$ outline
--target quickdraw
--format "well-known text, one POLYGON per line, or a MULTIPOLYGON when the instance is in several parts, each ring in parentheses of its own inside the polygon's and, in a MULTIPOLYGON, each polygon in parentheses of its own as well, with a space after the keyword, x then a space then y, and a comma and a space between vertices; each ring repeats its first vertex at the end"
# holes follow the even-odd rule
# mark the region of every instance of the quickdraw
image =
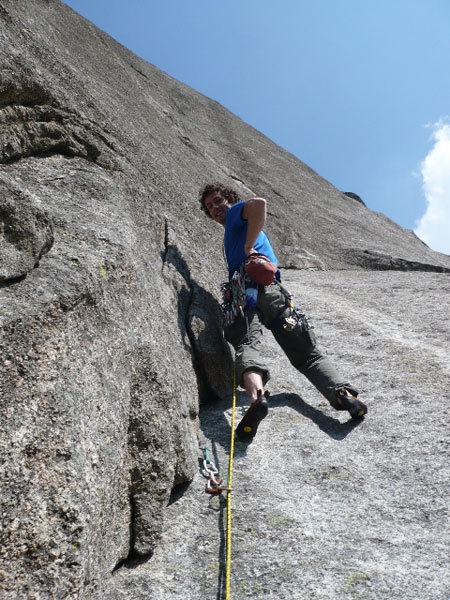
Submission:
POLYGON ((283 328, 290 331, 294 329, 308 330, 314 328, 314 326, 305 314, 296 306, 291 312, 289 316, 284 318, 283 328))
POLYGON ((232 543, 232 492, 234 444, 235 418, 236 408, 236 367, 235 365, 233 380, 233 392, 231 418, 231 429, 229 456, 228 473, 228 485, 224 487, 218 474, 218 470, 211 458, 209 451, 205 446, 203 449, 203 468, 201 472, 207 480, 205 491, 210 494, 218 496, 223 491, 227 491, 226 502, 226 546, 225 569, 225 600, 230 600, 231 596, 231 565, 232 543))
POLYGON ((202 474, 207 480, 205 487, 205 492, 211 494, 220 494, 224 491, 231 492, 232 490, 231 488, 223 485, 218 473, 218 470, 215 464, 211 459, 209 450, 205 447, 203 449, 203 465, 202 474))
POLYGON ((233 311, 236 316, 238 315, 243 316, 246 304, 246 300, 245 283, 243 275, 239 271, 235 271, 233 275, 231 280, 232 296, 232 301, 233 311))
POLYGON ((237 316, 244 316, 244 311, 246 304, 246 298, 245 283, 243 275, 239 271, 235 271, 230 281, 222 284, 221 288, 223 300, 222 309, 225 325, 230 325, 234 323, 237 316))

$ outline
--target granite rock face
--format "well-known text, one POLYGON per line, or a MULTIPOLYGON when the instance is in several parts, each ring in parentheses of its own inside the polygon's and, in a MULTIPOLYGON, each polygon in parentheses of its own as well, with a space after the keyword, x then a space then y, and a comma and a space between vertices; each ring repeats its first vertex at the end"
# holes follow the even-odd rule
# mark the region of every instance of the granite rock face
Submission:
MULTIPOLYGON (((235 443, 232 502, 231 597, 282 600, 338 599, 447 600, 450 591, 447 571, 449 463, 448 459, 449 375, 448 344, 450 325, 446 316, 450 289, 450 280, 447 274, 386 271, 286 271, 284 283, 312 319, 320 346, 358 390, 370 409, 366 419, 356 422, 345 412, 338 412, 289 364, 269 331, 265 333, 265 357, 271 371, 269 411, 251 445, 235 443)), ((150 561, 118 570, 109 583, 105 597, 110 600, 154 598, 160 600, 224 598, 226 519, 226 499, 205 494, 205 479, 199 471, 185 494, 167 507, 163 538, 150 561)), ((203 407, 200 416, 200 441, 212 454, 220 476, 227 480, 232 416, 230 399, 203 407)), ((244 392, 238 391, 235 419, 239 420, 249 404, 244 392)))
POLYGON ((12 182, 7 180, 4 185, 0 182, 1 187, 0 194, 0 217, 2 241, 0 248, 0 282, 13 280, 24 276, 36 266, 41 256, 48 252, 53 243, 53 231, 52 224, 47 215, 33 199, 31 194, 20 188, 16 189, 12 182))
MULTIPOLYGON (((243 196, 264 195, 269 201, 268 231, 284 268, 366 274, 372 270, 448 272, 450 257, 433 252, 414 236, 383 216, 369 211, 361 201, 340 192, 308 167, 221 107, 141 60, 57 0, 0 0, 0 348, 2 524, 0 583, 1 596, 10 599, 140 597, 138 589, 123 581, 131 566, 151 559, 171 525, 169 506, 177 506, 185 486, 197 476, 200 432, 199 403, 229 402, 232 384, 232 355, 221 334, 218 288, 226 273, 221 246, 221 228, 200 213, 197 198, 200 187, 213 179, 233 184, 243 196)), ((144 577, 163 578, 164 573, 150 573, 144 577)))

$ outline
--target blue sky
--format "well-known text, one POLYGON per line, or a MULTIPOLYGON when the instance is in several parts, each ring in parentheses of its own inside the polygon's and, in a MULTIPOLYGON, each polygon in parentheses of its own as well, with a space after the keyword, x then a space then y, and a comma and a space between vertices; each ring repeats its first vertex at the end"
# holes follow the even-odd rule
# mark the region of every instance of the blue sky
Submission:
POLYGON ((307 164, 339 189, 358 193, 370 209, 383 213, 405 228, 413 229, 434 249, 450 254, 450 78, 448 74, 450 51, 450 0, 339 0, 269 0, 63 0, 70 6, 138 55, 199 92, 217 101, 307 164))

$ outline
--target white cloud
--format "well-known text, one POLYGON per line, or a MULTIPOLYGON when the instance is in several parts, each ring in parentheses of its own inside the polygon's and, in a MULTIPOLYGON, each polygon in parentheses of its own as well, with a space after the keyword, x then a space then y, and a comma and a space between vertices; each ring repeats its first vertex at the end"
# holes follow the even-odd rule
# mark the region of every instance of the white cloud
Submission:
POLYGON ((432 249, 443 253, 450 254, 450 124, 443 119, 433 126, 434 131, 432 138, 434 145, 420 165, 421 174, 423 182, 423 190, 426 198, 427 206, 425 213, 417 223, 415 233, 432 249))

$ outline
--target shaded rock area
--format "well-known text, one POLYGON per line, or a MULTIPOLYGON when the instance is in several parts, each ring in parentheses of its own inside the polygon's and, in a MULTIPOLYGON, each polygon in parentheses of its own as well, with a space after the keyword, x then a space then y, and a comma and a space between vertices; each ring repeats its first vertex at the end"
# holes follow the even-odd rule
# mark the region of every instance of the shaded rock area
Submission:
POLYGON ((365 206, 365 204, 361 198, 361 197, 356 194, 352 192, 344 192, 344 195, 350 198, 359 202, 365 206))
POLYGON ((220 106, 140 59, 57 0, 0 0, 0 368, 1 418, 0 457, 1 496, 0 593, 6 599, 204 598, 219 598, 223 546, 222 513, 207 508, 198 473, 199 443, 210 443, 221 466, 226 460, 233 356, 222 338, 218 290, 226 272, 222 256, 222 229, 198 211, 198 189, 212 179, 232 184, 246 197, 256 193, 269 199, 268 231, 287 277, 320 323, 334 356, 368 396, 371 414, 358 428, 347 426, 287 367, 273 346, 268 347, 275 385, 272 412, 254 445, 237 453, 237 556, 233 575, 236 597, 355 598, 399 597, 400 581, 405 581, 402 598, 445 598, 441 553, 445 543, 443 434, 448 328, 444 316, 450 257, 433 252, 414 235, 335 188, 316 173, 220 106))

